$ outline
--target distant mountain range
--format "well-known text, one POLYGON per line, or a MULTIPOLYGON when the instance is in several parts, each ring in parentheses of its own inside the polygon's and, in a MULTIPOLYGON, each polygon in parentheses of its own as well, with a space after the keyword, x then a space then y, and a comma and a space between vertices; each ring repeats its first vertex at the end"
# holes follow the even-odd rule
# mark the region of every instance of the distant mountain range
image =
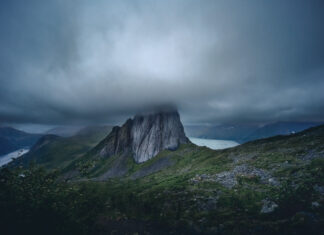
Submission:
POLYGON ((31 162, 37 163, 49 168, 65 167, 73 161, 92 148, 97 144, 111 131, 112 127, 110 126, 89 126, 83 128, 76 133, 72 136, 68 137, 64 137, 56 135, 50 134, 46 134, 39 139, 33 146, 28 153, 21 158, 15 160, 15 164, 14 162, 13 165, 18 164, 27 165, 31 162))
POLYGON ((39 134, 32 134, 28 133, 9 127, 0 127, 0 156, 1 156, 19 149, 26 147, 30 147, 36 143, 38 139, 43 135, 39 134))
MULTIPOLYGON (((161 113, 146 115, 138 115, 133 119, 128 119, 122 127, 102 126, 87 127, 83 128, 70 137, 66 137, 50 134, 44 135, 31 149, 26 155, 19 159, 15 160, 15 165, 27 165, 31 162, 39 164, 51 169, 56 168, 64 169, 63 171, 73 175, 77 171, 82 174, 86 172, 93 176, 103 176, 99 179, 110 177, 126 173, 129 162, 144 162, 154 157, 163 150, 170 149, 176 150, 180 145, 188 142, 177 112, 171 112, 169 113, 161 113), (136 158, 136 154, 147 157, 140 161, 136 158), (167 147, 174 145, 177 147, 171 148, 167 147), (172 144, 168 143, 172 140, 172 144)), ((215 126, 186 126, 187 136, 194 136, 208 138, 227 140, 234 140, 241 143, 248 142, 259 139, 263 139, 274 136, 280 137, 280 135, 291 135, 317 125, 318 123, 279 122, 266 125, 260 127, 255 125, 215 126)), ((61 133, 66 133, 73 129, 62 130, 58 131, 61 133)))
MULTIPOLYGON (((269 137, 277 135, 288 135, 294 133, 299 132, 311 127, 322 124, 317 122, 277 122, 261 126, 255 125, 220 125, 216 126, 198 125, 188 125, 184 126, 185 132, 187 136, 201 138, 227 140, 232 140, 240 143, 244 143, 250 141, 269 137)), ((88 138, 94 138, 95 141, 101 141, 96 136, 104 137, 103 131, 106 135, 111 126, 92 126, 88 127, 72 126, 63 126, 61 127, 57 127, 50 130, 43 134, 31 134, 9 127, 0 127, 0 156, 1 156, 19 149, 26 147, 31 147, 44 135, 54 135, 61 138, 65 137, 69 140, 81 139, 81 145, 85 144, 82 141, 88 141, 88 138), (75 138, 68 139, 73 136, 75 138)))
POLYGON ((314 126, 317 126, 323 123, 315 122, 275 122, 277 123, 272 123, 261 126, 255 125, 221 125, 215 126, 193 125, 185 125, 185 131, 188 136, 193 137, 215 139, 228 140, 232 140, 236 141, 240 143, 244 143, 250 141, 269 137, 279 135, 287 135, 299 132, 314 126))

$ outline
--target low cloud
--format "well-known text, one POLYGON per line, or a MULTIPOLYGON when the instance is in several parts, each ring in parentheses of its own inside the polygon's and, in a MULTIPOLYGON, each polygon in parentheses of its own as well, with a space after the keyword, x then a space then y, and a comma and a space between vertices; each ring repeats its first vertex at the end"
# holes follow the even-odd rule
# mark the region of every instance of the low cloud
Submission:
POLYGON ((63 124, 88 123, 116 123, 137 112, 158 105, 172 104, 179 107, 184 123, 264 122, 284 120, 299 121, 307 120, 324 121, 324 56, 323 3, 319 1, 275 1, 270 3, 266 1, 202 1, 80 1, 76 2, 56 0, 50 3, 42 1, 2 1, 0 11, 0 83, 0 122, 9 123, 63 124))

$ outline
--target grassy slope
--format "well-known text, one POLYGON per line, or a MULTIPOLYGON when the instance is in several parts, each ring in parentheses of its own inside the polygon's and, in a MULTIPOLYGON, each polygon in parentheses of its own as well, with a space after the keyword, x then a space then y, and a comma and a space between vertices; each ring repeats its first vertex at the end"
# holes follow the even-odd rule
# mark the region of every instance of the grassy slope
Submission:
MULTIPOLYGON (((106 198, 106 220, 118 220, 122 218, 160 221, 172 225, 185 225, 194 228, 196 232, 221 232, 227 234, 255 233, 272 234, 276 232, 286 233, 299 232, 316 232, 323 229, 323 206, 324 202, 323 195, 316 188, 324 186, 324 125, 290 136, 278 136, 262 140, 254 141, 231 149, 216 151, 190 144, 181 146, 177 151, 163 151, 156 157, 142 164, 137 164, 129 157, 127 163, 128 173, 122 178, 112 179, 105 182, 84 182, 84 184, 106 198), (258 177, 243 174, 235 177, 238 182, 233 188, 229 188, 214 180, 204 180, 204 175, 212 179, 219 173, 233 170, 236 166, 247 165, 267 172, 278 181, 278 186, 262 182, 258 177), (166 157, 174 164, 157 172, 135 180, 131 179, 133 174, 151 166, 161 159, 166 157), (272 213, 264 214, 260 213, 265 199, 279 205, 272 213), (320 206, 313 206, 313 202, 317 202, 320 206)), ((89 158, 81 164, 89 164, 83 174, 87 177, 93 179, 114 166, 114 162, 119 156, 107 159, 93 159, 89 158)))
MULTIPOLYGON (((86 131, 70 138, 59 138, 40 148, 36 156, 39 163, 51 169, 56 168, 64 168, 63 172, 78 169, 82 173, 72 182, 74 187, 91 195, 97 200, 102 201, 102 212, 99 219, 103 234, 111 232, 112 226, 116 226, 117 231, 130 227, 132 234, 139 231, 145 234, 148 224, 155 222, 162 224, 166 232, 172 231, 177 234, 187 234, 191 231, 195 233, 250 234, 260 233, 265 234, 317 233, 323 229, 324 200, 323 196, 324 184, 324 125, 290 136, 279 136, 247 143, 234 148, 217 151, 191 144, 183 145, 176 151, 163 151, 156 157, 142 164, 136 164, 130 156, 125 157, 126 174, 120 178, 113 178, 106 181, 97 181, 104 173, 115 167, 121 156, 116 156, 109 158, 93 158, 90 153, 82 155, 102 139, 107 133, 98 134, 97 130, 93 132, 86 131), (263 182, 260 177, 247 174, 240 174, 235 176, 237 184, 230 188, 216 180, 218 173, 231 172, 238 166, 248 166, 266 172, 279 182, 276 186, 263 182), (265 199, 275 203, 279 206, 271 213, 260 213, 265 199), (150 173, 154 166, 161 166, 160 170, 134 180, 134 176, 140 172, 150 173), (144 223, 144 228, 131 227, 132 223, 139 224, 144 223), (159 164, 167 158, 168 165, 159 164)), ((89 201, 89 205, 96 203, 89 201)))
MULTIPOLYGON (((312 128, 306 131, 294 135, 286 136, 278 136, 250 142, 237 147, 224 150, 214 150, 204 147, 199 147, 193 144, 182 145, 177 151, 162 151, 159 155, 152 159, 141 164, 136 164, 129 156, 128 163, 128 172, 124 178, 126 179, 134 173, 140 170, 148 167, 163 158, 168 157, 172 161, 173 165, 153 175, 181 175, 210 174, 214 174, 231 168, 236 165, 247 163, 253 166, 267 170, 271 169, 287 161, 295 166, 299 164, 304 165, 303 157, 316 153, 320 153, 324 151, 324 125, 319 128, 312 128)), ((102 158, 93 158, 89 155, 79 161, 88 164, 91 162, 91 166, 84 174, 89 178, 97 177, 110 167, 112 167, 118 156, 104 159, 102 158)))
POLYGON ((112 127, 108 126, 104 127, 87 127, 83 129, 75 135, 71 137, 60 137, 52 138, 40 147, 36 145, 26 157, 21 159, 17 159, 17 163, 27 164, 32 161, 49 169, 60 168, 60 169, 64 168, 80 157, 85 153, 95 146, 99 141, 105 137, 112 127))

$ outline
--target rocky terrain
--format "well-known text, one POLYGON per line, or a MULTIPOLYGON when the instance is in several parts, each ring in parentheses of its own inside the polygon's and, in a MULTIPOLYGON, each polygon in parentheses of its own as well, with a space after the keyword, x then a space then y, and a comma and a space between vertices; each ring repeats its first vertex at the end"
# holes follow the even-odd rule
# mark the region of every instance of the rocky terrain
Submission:
POLYGON ((157 156, 139 164, 130 156, 118 157, 97 160, 91 159, 84 162, 79 166, 83 173, 75 179, 71 178, 71 182, 80 179, 94 181, 104 181, 107 197, 112 199, 108 204, 108 213, 111 219, 106 220, 109 225, 116 217, 121 219, 123 224, 138 218, 144 217, 151 221, 168 221, 175 230, 184 223, 196 233, 209 234, 269 234, 280 233, 289 234, 293 233, 302 234, 308 231, 316 232, 320 230, 323 222, 324 184, 324 126, 318 126, 299 133, 286 136, 279 136, 250 142, 233 148, 222 150, 212 150, 205 147, 199 147, 190 143, 181 145, 176 151, 163 150, 157 156), (116 171, 116 161, 122 169, 115 177, 101 177, 107 172, 116 171))
POLYGON ((109 157, 115 155, 124 155, 131 154, 134 159, 137 163, 145 162, 158 154, 162 150, 168 149, 169 150, 175 150, 182 144, 188 143, 189 141, 185 134, 179 115, 177 111, 168 111, 166 112, 161 112, 143 115, 137 115, 132 119, 128 119, 122 127, 115 126, 112 131, 95 149, 96 154, 98 154, 102 157, 109 157))

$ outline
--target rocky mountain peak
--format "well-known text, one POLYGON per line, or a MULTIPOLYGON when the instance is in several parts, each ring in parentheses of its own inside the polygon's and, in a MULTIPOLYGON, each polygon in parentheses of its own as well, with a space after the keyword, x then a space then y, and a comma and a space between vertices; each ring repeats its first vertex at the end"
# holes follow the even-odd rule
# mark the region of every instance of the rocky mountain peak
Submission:
POLYGON ((157 155, 160 151, 165 149, 174 150, 178 148, 180 144, 188 143, 189 141, 184 132, 184 129, 178 112, 173 110, 140 115, 136 115, 133 119, 129 119, 120 127, 117 126, 113 128, 111 132, 96 148, 101 156, 105 157, 113 155, 132 154, 134 160, 138 163, 144 162, 157 155))

